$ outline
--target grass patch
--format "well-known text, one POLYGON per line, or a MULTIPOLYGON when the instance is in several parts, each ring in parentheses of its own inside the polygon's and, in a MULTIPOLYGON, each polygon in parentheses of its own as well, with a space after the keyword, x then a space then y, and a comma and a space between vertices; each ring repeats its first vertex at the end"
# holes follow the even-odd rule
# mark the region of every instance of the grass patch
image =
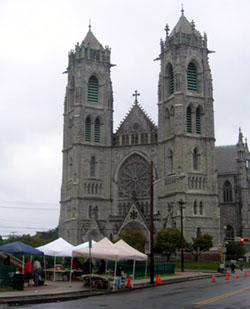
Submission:
POLYGON ((15 290, 11 287, 0 287, 0 293, 3 292, 12 292, 17 291, 15 290))

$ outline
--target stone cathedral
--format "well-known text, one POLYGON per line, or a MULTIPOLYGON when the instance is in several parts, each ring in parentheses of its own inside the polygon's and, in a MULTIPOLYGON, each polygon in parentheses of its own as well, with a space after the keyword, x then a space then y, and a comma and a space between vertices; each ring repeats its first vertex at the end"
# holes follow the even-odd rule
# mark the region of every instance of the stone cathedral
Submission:
POLYGON ((153 210, 154 236, 160 230, 172 227, 181 228, 181 219, 183 220, 184 236, 189 241, 200 233, 212 234, 214 246, 227 239, 232 240, 240 236, 248 237, 250 221, 249 214, 250 197, 249 192, 249 163, 250 157, 247 144, 240 130, 237 143, 232 146, 215 147, 213 95, 212 77, 208 60, 209 52, 206 33, 203 37, 197 30, 193 21, 189 23, 183 11, 171 33, 166 25, 166 38, 160 42, 160 68, 158 88, 158 102, 154 103, 158 111, 158 125, 153 123, 138 101, 138 91, 134 92, 134 102, 127 115, 115 132, 113 130, 113 112, 114 108, 112 86, 110 71, 112 67, 110 47, 100 45, 90 28, 81 44, 77 43, 74 50, 70 51, 67 70, 68 78, 64 108, 63 171, 61 193, 61 207, 59 225, 59 235, 74 245, 81 243, 90 239, 99 240, 105 236, 112 240, 117 239, 120 232, 127 228, 138 229, 150 240, 150 201, 153 196, 153 210), (181 206, 184 213, 181 218, 181 206), (181 199, 185 205, 180 205, 181 199))

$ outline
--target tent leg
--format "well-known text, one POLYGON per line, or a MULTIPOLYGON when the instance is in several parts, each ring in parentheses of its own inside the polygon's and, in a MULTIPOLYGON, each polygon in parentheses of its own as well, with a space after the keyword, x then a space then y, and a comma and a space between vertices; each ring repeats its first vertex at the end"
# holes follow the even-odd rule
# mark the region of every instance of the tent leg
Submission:
POLYGON ((136 261, 134 259, 133 266, 133 279, 134 281, 135 271, 135 263, 136 261))
POLYGON ((23 254, 22 261, 22 274, 24 274, 24 256, 23 254))
POLYGON ((56 256, 54 256, 54 276, 53 281, 55 281, 55 273, 56 275, 55 269, 56 265, 55 267, 56 263, 56 256))
POLYGON ((46 277, 47 279, 46 274, 46 264, 45 255, 43 256, 44 264, 44 269, 45 275, 44 284, 46 281, 46 277))
POLYGON ((117 261, 115 261, 115 265, 114 276, 113 288, 113 292, 116 288, 116 285, 115 287, 116 283, 116 275, 117 265, 117 261))
POLYGON ((145 280, 147 276, 147 261, 146 259, 145 266, 145 280))
POLYGON ((73 259, 73 255, 71 258, 70 274, 70 280, 69 284, 71 285, 69 285, 71 288, 72 278, 72 269, 73 259))

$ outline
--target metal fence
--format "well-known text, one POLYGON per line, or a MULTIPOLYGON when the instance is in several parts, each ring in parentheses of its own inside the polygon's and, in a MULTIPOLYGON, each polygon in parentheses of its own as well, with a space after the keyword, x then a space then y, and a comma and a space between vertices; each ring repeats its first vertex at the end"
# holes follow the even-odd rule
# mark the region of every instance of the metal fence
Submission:
POLYGON ((13 276, 16 269, 16 267, 4 265, 5 266, 0 266, 0 287, 4 287, 11 286, 13 281, 13 276))
MULTIPOLYGON (((155 263, 154 266, 154 273, 163 275, 164 274, 174 274, 175 272, 175 266, 174 264, 160 263, 155 263)), ((136 262, 135 267, 135 276, 138 277, 144 277, 145 275, 145 271, 146 263, 144 262, 136 262)), ((120 262, 119 264, 121 265, 123 271, 128 275, 133 273, 133 261, 128 261, 124 262, 120 262)), ((114 270, 115 266, 115 263, 109 261, 107 266, 107 270, 108 269, 114 270)), ((147 267, 147 275, 151 274, 150 273, 150 264, 148 264, 147 267)))

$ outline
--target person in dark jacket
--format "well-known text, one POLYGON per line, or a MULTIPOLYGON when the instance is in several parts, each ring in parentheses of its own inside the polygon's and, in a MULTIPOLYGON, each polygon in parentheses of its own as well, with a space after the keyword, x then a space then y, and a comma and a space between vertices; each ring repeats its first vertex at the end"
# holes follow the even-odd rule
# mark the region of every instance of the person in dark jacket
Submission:
POLYGON ((99 265, 98 269, 97 274, 105 274, 106 264, 104 260, 101 260, 99 264, 99 265))
POLYGON ((117 289, 121 289, 121 276, 122 268, 119 263, 117 263, 116 274, 115 288, 117 289))
POLYGON ((90 259, 88 259, 84 262, 83 267, 83 274, 88 274, 92 273, 93 268, 93 264, 90 259))

